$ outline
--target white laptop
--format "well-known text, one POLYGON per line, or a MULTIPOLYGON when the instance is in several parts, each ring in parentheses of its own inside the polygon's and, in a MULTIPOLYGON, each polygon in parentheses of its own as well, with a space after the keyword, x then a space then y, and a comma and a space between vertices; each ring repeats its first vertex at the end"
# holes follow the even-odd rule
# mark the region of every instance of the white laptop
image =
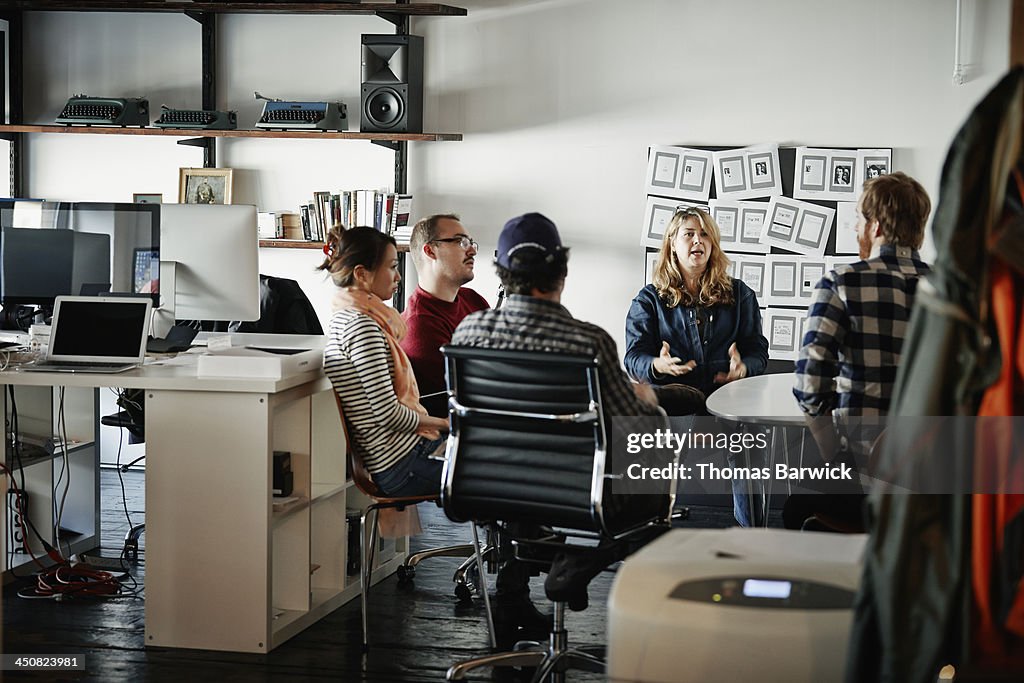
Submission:
POLYGON ((127 297, 105 296, 93 297, 61 296, 56 298, 46 359, 18 369, 25 371, 100 373, 119 373, 141 366, 144 362, 152 302, 149 297, 127 297))

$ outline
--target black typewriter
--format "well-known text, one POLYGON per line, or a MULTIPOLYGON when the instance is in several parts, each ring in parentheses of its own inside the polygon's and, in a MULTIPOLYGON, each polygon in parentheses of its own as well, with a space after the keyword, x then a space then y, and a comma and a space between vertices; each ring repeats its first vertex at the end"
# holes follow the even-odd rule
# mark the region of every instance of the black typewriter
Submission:
POLYGON ((117 98, 91 97, 83 95, 75 95, 69 99, 56 119, 56 123, 68 125, 89 125, 134 126, 145 127, 149 125, 149 104, 146 98, 117 98))
POLYGON ((237 116, 235 111, 199 110, 186 110, 172 109, 164 106, 158 120, 154 122, 154 126, 164 128, 198 129, 215 130, 233 130, 237 128, 237 116))

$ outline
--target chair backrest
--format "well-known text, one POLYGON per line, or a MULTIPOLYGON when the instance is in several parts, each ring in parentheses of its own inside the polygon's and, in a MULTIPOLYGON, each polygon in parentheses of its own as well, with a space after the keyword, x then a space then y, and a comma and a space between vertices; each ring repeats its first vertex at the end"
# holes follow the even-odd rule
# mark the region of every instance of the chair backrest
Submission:
POLYGON ((442 484, 442 500, 447 516, 457 521, 491 519, 524 521, 591 532, 609 536, 652 519, 664 517, 668 503, 659 496, 643 496, 654 505, 616 506, 615 514, 610 514, 610 481, 606 476, 606 442, 597 360, 592 357, 466 347, 446 346, 442 350, 446 358, 452 423, 442 484))
POLYGON ((260 274, 260 318, 256 321, 231 322, 227 329, 232 332, 323 335, 323 330, 314 308, 306 295, 295 280, 260 274))
POLYGON ((332 391, 336 403, 345 440, 348 460, 354 485, 364 494, 373 497, 378 497, 381 492, 373 480, 362 459, 353 447, 350 438, 340 398, 336 392, 332 391))

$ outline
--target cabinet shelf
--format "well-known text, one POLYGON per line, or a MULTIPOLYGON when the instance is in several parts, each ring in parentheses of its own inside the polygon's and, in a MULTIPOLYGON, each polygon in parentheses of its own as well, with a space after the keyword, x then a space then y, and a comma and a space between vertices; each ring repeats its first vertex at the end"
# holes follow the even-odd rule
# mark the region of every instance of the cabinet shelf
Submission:
POLYGON ((109 135, 143 135, 173 137, 208 138, 224 137, 229 138, 266 138, 326 140, 331 139, 402 142, 461 141, 463 136, 459 133, 395 133, 391 134, 377 133, 322 131, 296 131, 240 130, 206 130, 97 126, 74 126, 31 124, 0 125, 0 133, 35 133, 109 135))
POLYGON ((246 13, 253 14, 322 14, 428 16, 466 16, 467 9, 436 3, 421 3, 399 4, 374 2, 368 3, 327 2, 313 3, 271 2, 164 2, 155 0, 139 2, 102 1, 92 2, 52 0, 35 1, 15 0, 0 2, 0 10, 51 11, 148 12, 177 13, 188 12, 205 12, 219 14, 246 13))
MULTIPOLYGON (((260 248, 306 249, 319 251, 323 249, 325 243, 318 241, 274 239, 260 239, 259 244, 260 248)), ((408 253, 409 249, 408 245, 402 244, 397 247, 398 253, 408 253)))

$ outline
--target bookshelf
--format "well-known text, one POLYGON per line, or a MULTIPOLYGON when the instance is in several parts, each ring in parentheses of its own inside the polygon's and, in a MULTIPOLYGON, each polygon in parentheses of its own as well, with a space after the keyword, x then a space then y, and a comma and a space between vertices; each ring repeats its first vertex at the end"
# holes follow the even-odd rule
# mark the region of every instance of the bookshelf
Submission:
POLYGON ((111 135, 132 135, 201 138, 263 138, 286 139, 349 140, 361 140, 375 142, 411 142, 462 141, 462 135, 457 133, 378 133, 319 131, 279 131, 242 129, 234 130, 208 130, 95 126, 81 126, 9 124, 0 126, 0 133, 29 133, 111 135))
POLYGON ((35 1, 15 0, 0 2, 0 11, 67 11, 192 13, 197 12, 216 14, 246 13, 253 14, 327 14, 350 15, 376 15, 391 21, 392 17, 401 18, 413 16, 466 16, 466 9, 437 3, 411 3, 398 0, 394 3, 372 2, 311 2, 165 2, 161 0, 153 0, 137 2, 105 1, 91 1, 49 0, 35 1))

